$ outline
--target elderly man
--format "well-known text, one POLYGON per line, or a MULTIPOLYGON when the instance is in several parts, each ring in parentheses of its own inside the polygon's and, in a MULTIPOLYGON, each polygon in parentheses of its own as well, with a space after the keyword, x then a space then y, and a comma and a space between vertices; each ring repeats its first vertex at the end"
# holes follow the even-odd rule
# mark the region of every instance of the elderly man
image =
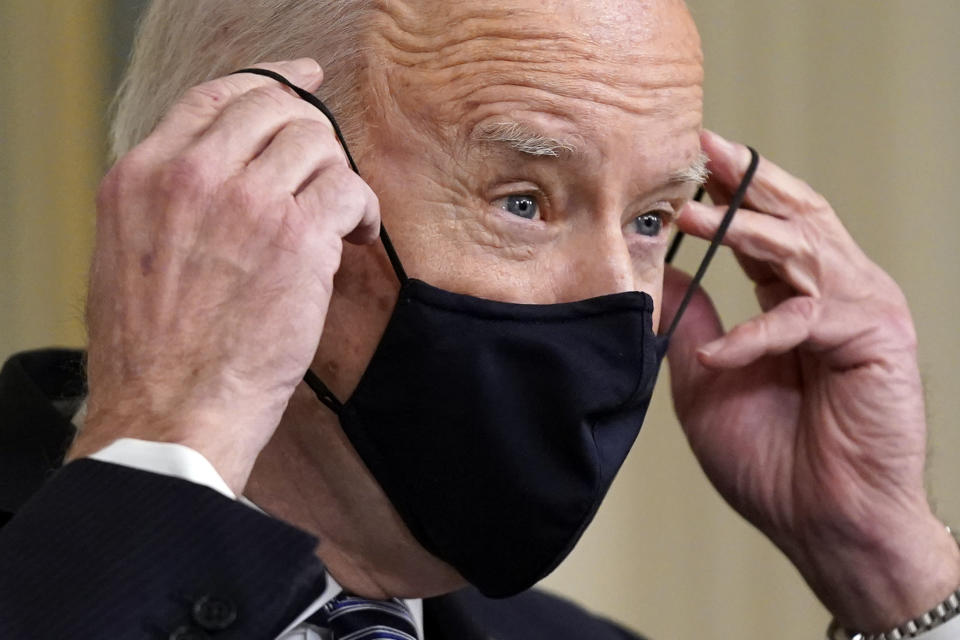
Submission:
POLYGON ((669 359, 676 409, 694 453, 723 497, 783 550, 836 619, 831 636, 960 638, 954 591, 960 586, 960 554, 949 532, 930 511, 924 488, 925 422, 911 317, 897 285, 859 250, 825 200, 800 180, 701 127, 701 57, 697 32, 681 0, 491 0, 483 3, 424 0, 156 0, 144 18, 114 126, 117 163, 102 182, 88 312, 87 390, 83 388, 78 354, 49 352, 13 358, 0 380, 6 452, 1 506, 13 516, 0 533, 0 634, 5 638, 564 638, 629 638, 633 634, 528 588, 568 554, 593 514, 643 419, 667 332, 690 280, 664 265, 670 227, 710 239, 745 194, 724 238, 757 288, 762 314, 725 334, 707 297, 698 291, 670 338, 669 359), (343 127, 343 138, 311 97, 321 95, 343 127), (703 182, 714 205, 691 202, 703 182), (226 75, 265 59, 254 72, 226 75))

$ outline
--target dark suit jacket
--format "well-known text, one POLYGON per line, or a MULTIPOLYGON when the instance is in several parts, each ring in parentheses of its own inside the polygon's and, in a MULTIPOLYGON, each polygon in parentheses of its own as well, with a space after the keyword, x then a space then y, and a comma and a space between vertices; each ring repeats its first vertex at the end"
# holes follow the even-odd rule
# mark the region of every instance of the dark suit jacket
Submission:
MULTIPOLYGON (((69 420, 84 393, 82 352, 63 350, 48 350, 14 355, 0 373, 0 639, 43 638, 272 639, 321 592, 326 579, 323 567, 313 554, 315 539, 307 533, 250 509, 211 490, 186 481, 91 460, 79 460, 61 468, 62 459, 75 431, 69 420)), ((504 600, 490 600, 469 588, 456 593, 424 601, 425 635, 428 640, 580 640, 642 640, 637 636, 562 599, 534 590, 504 600)))

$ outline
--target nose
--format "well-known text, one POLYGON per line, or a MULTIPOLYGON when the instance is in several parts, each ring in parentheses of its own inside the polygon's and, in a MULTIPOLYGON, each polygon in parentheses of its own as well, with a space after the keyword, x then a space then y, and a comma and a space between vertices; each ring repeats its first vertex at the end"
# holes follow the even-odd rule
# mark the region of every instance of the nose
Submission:
POLYGON ((610 294, 635 290, 634 268, 630 253, 619 224, 610 220, 590 226, 588 233, 583 230, 570 234, 565 259, 567 267, 558 296, 564 301, 575 301, 610 294))

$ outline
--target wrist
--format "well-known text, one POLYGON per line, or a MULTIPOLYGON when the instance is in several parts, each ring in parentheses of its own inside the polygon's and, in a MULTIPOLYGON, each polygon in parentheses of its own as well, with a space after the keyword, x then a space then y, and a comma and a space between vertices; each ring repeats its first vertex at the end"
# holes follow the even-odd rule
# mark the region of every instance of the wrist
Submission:
POLYGON ((132 410, 132 403, 118 403, 99 410, 96 404, 91 403, 91 408, 83 425, 66 456, 67 461, 90 456, 122 439, 129 438, 150 442, 182 445, 201 454, 225 482, 233 493, 239 495, 245 486, 261 448, 269 437, 258 437, 256 430, 246 429, 242 422, 230 419, 221 413, 201 410, 159 413, 141 408, 132 410))
POLYGON ((852 535, 848 532, 810 537, 795 564, 826 607, 832 612, 838 624, 844 628, 866 633, 876 633, 888 630, 929 611, 943 601, 960 586, 960 549, 944 525, 936 519, 925 504, 909 516, 885 520, 882 524, 852 535))

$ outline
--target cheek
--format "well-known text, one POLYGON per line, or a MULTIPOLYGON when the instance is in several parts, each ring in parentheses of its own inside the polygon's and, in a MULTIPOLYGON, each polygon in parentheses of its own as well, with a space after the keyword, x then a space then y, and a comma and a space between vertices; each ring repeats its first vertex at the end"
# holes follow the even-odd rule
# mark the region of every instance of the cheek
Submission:
POLYGON ((640 260, 635 260, 635 281, 636 289, 650 295, 654 302, 653 327, 658 330, 661 311, 661 305, 663 294, 663 283, 665 266, 662 255, 658 252, 653 252, 657 256, 646 255, 640 260))
POLYGON ((374 353, 395 305, 399 286, 385 254, 379 244, 362 246, 345 243, 340 267, 334 279, 334 289, 317 353, 311 368, 343 401, 351 395, 374 353))
POLYGON ((494 215, 489 204, 477 195, 465 172, 449 158, 444 159, 447 171, 437 170, 435 158, 429 154, 418 157, 399 154, 371 161, 370 185, 379 197, 383 222, 388 231, 408 274, 444 289, 499 299, 523 299, 523 292, 530 278, 512 277, 523 271, 522 264, 534 258, 537 243, 494 215))

